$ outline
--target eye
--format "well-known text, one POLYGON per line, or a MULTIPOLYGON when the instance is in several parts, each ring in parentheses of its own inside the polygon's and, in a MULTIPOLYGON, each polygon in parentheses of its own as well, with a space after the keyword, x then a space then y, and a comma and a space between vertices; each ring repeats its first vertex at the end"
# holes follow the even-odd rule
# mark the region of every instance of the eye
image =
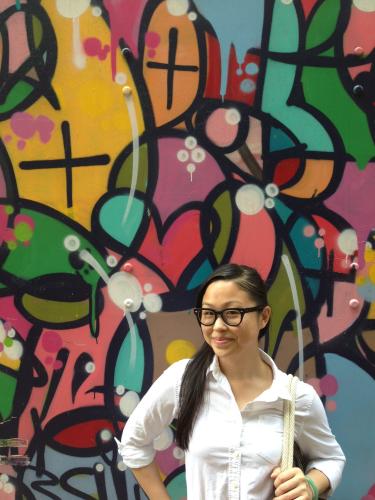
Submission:
POLYGON ((239 316, 240 315, 240 311, 237 309, 229 309, 225 311, 225 316, 228 318, 234 318, 239 316))
POLYGON ((207 319, 211 318, 216 315, 215 314, 213 310, 207 309, 203 309, 202 312, 202 316, 203 318, 207 318, 207 319))

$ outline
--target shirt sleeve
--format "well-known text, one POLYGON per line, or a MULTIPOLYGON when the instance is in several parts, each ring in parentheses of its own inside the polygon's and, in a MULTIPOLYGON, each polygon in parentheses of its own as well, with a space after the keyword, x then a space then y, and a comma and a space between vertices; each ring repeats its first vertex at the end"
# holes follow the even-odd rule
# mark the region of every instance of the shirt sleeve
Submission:
POLYGON ((125 464, 131 468, 137 468, 149 465, 153 460, 156 453, 153 446, 153 442, 172 421, 176 416, 179 388, 183 373, 189 360, 181 360, 168 368, 153 384, 130 416, 122 433, 121 442, 117 441, 120 454, 125 464))
POLYGON ((326 475, 330 482, 330 489, 320 497, 327 498, 332 495, 339 483, 346 460, 342 450, 330 428, 324 407, 318 395, 313 387, 308 384, 303 383, 304 391, 309 401, 301 412, 302 424, 297 441, 304 456, 307 458, 308 462, 305 473, 312 469, 317 469, 326 475))

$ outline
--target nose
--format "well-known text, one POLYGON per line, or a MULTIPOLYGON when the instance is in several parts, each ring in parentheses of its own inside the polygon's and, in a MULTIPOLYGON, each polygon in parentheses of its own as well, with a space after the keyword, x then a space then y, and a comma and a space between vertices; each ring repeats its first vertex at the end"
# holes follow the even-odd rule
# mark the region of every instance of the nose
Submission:
POLYGON ((218 314, 214 323, 213 326, 214 329, 226 328, 226 325, 221 316, 221 315, 218 314))

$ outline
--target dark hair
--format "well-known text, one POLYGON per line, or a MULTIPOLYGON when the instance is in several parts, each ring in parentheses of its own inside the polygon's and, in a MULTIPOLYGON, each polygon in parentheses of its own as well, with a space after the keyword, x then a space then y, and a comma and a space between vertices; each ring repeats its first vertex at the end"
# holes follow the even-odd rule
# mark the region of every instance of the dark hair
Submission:
MULTIPOLYGON (((178 446, 187 451, 195 419, 202 404, 203 400, 206 381, 206 374, 214 356, 212 348, 205 342, 188 364, 182 379, 179 398, 179 407, 176 425, 176 441, 178 446)), ((200 308, 206 290, 211 283, 221 280, 232 281, 248 293, 251 298, 255 300, 257 304, 264 307, 268 304, 266 287, 264 281, 255 269, 244 265, 230 263, 218 267, 208 278, 199 291, 197 297, 196 306, 200 308)))

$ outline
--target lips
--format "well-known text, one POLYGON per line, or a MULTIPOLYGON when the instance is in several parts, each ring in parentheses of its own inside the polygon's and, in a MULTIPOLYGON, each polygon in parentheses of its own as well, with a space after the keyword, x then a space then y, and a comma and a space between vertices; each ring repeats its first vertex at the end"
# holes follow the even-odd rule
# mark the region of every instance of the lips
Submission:
POLYGON ((220 346, 221 345, 225 345, 233 341, 233 339, 232 338, 224 337, 214 337, 211 339, 213 343, 220 346))

